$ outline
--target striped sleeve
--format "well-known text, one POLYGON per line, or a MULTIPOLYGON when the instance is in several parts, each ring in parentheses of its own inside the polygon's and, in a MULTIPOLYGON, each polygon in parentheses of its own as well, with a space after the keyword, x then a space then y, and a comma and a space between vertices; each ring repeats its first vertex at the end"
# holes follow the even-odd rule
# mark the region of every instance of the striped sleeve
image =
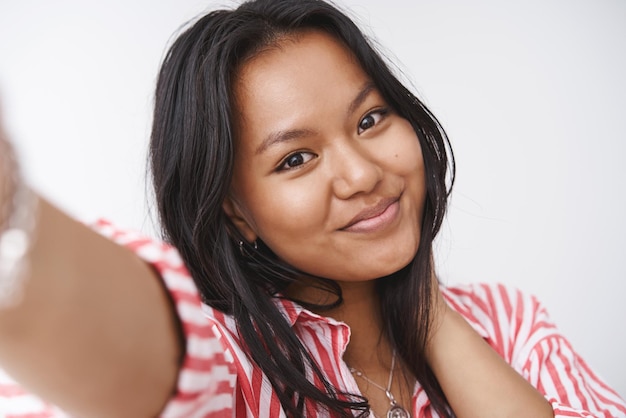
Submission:
MULTIPOLYGON (((232 358, 224 348, 220 335, 204 313, 197 289, 190 275, 186 269, 177 251, 172 247, 130 231, 119 230, 106 221, 100 221, 92 226, 94 230, 117 243, 130 249, 153 267, 160 277, 169 295, 185 339, 185 351, 177 379, 177 386, 174 393, 162 412, 161 418, 214 418, 232 415, 236 377, 232 358)), ((0 418, 68 418, 67 414, 27 391, 0 369, 0 418)))
POLYGON ((185 338, 185 351, 178 377, 176 391, 162 412, 161 418, 206 418, 230 416, 232 412, 236 379, 236 372, 232 357, 226 349, 220 333, 204 314, 198 291, 179 254, 173 247, 132 232, 118 230, 106 221, 98 221, 94 227, 101 234, 130 249, 147 262, 156 270, 169 294, 172 301, 185 338))
MULTIPOLYGON (((530 338, 535 340, 530 350, 528 357, 519 371, 533 385, 551 402, 556 417, 626 417, 626 405, 619 395, 602 380, 573 349, 569 341, 561 334, 557 332, 552 332, 542 338, 530 338)), ((535 302, 537 309, 534 313, 537 322, 552 325, 545 309, 539 304, 535 302)), ((540 328, 534 333, 542 334, 540 328)))
POLYGON ((7 374, 2 370, 0 370, 0 417, 5 418, 67 418, 67 415, 57 408, 47 403, 38 397, 25 390, 7 374))
POLYGON ((570 343, 558 330, 542 304, 535 298, 501 285, 484 284, 445 288, 443 292, 450 305, 465 317, 468 321, 507 362, 548 399, 554 410, 555 418, 570 417, 626 417, 626 405, 619 395, 602 380, 572 348, 570 343))

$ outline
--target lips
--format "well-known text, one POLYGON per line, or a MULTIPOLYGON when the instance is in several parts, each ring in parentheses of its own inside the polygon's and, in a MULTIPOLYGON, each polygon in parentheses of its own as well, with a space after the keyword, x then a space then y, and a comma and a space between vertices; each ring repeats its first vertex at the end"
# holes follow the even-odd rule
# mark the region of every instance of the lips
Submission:
POLYGON ((399 208, 399 197, 393 197, 389 198, 384 198, 375 205, 362 210, 347 223, 341 230, 351 232, 370 232, 382 228, 395 219, 399 208))

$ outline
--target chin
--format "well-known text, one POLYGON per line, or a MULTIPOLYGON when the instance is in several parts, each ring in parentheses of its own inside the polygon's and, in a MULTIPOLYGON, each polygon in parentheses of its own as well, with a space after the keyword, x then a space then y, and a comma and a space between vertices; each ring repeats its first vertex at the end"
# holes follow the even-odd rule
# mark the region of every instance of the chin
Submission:
POLYGON ((396 264, 392 267, 380 272, 380 274, 375 278, 380 278, 390 276, 398 272, 408 266, 413 261, 413 257, 411 257, 411 258, 402 263, 396 264))
POLYGON ((417 253, 410 253, 403 255, 395 253, 390 259, 382 259, 379 257, 374 257, 364 261, 359 269, 361 273, 356 275, 361 280, 373 280, 392 275, 403 269, 412 262, 416 254, 417 253))

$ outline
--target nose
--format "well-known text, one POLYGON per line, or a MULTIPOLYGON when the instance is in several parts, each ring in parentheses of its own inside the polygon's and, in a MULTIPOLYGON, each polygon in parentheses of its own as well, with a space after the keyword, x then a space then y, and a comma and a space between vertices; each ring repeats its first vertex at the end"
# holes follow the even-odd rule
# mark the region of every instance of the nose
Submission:
POLYGON ((383 170, 372 155, 369 154, 367 150, 357 145, 345 144, 337 147, 333 161, 332 174, 333 172, 333 187, 335 195, 342 199, 347 199, 360 193, 366 194, 372 192, 383 178, 383 170))

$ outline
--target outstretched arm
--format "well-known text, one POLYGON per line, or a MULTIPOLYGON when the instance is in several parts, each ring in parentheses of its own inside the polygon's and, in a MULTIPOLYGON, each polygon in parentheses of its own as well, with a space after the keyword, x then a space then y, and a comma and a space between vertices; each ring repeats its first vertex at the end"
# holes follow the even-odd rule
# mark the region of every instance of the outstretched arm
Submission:
MULTIPOLYGON (((20 279, 24 287, 23 299, 17 306, 0 308, 0 364, 27 388, 74 415, 89 417, 133 417, 156 416, 173 392, 180 361, 182 346, 168 296, 150 267, 129 250, 117 245, 64 214, 43 199, 39 199, 38 221, 28 262, 28 273, 20 279)), ((0 155, 0 190, 0 198, 8 195, 6 177, 8 173, 7 160, 0 155)), ((0 128, 0 144, 6 152, 8 145, 0 128)))

